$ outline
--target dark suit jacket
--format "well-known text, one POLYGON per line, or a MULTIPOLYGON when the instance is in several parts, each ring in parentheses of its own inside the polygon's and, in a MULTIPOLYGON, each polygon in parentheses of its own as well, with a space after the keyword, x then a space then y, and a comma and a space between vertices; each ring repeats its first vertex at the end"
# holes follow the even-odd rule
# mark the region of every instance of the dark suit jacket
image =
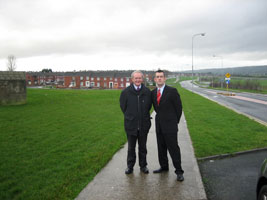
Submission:
POLYGON ((142 88, 141 88, 140 92, 135 91, 133 84, 130 85, 130 86, 123 90, 120 96, 120 105, 121 109, 124 114, 124 124, 126 133, 130 135, 137 135, 137 131, 139 130, 141 134, 146 134, 148 133, 151 126, 150 115, 150 110, 152 106, 151 95, 151 91, 146 87, 142 84, 142 88))
POLYGON ((161 98, 159 106, 157 103, 157 88, 152 91, 152 100, 154 109, 156 112, 156 131, 158 131, 159 127, 159 125, 163 133, 177 133, 178 129, 178 124, 180 120, 182 112, 182 105, 179 93, 178 93, 177 89, 169 86, 165 85, 161 98))

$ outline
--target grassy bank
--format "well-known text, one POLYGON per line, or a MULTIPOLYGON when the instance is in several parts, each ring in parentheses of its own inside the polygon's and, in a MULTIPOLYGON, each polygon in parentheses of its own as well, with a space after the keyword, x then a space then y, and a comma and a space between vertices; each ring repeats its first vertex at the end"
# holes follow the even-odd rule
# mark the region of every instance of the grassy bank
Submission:
POLYGON ((123 120, 121 112, 119 108, 119 97, 120 91, 101 91, 91 90, 87 91, 79 90, 51 90, 29 89, 27 104, 20 106, 0 106, 0 156, 1 160, 0 167, 0 199, 74 199, 78 194, 96 174, 107 162, 126 140, 125 134, 123 128, 123 120))
POLYGON ((177 83, 175 86, 177 87, 182 99, 184 112, 195 151, 197 157, 202 157, 219 154, 230 153, 264 147, 267 147, 267 127, 264 126, 246 117, 224 107, 203 97, 186 90, 177 83))

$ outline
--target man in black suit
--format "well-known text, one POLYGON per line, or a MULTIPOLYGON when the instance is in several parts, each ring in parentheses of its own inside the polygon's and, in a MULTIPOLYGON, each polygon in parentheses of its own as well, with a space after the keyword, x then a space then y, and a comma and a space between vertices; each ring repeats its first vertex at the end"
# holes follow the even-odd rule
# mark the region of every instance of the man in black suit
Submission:
POLYGON ((139 146, 138 150, 139 162, 140 170, 144 173, 148 175, 149 171, 147 167, 147 162, 146 158, 147 152, 146 144, 147 140, 147 135, 151 126, 150 115, 150 110, 152 106, 151 95, 151 91, 146 87, 142 84, 143 80, 143 76, 142 72, 138 71, 134 71, 131 76, 132 78, 132 84, 128 87, 122 91, 120 98, 120 106, 122 111, 124 115, 124 124, 125 130, 127 134, 128 146, 127 164, 127 168, 125 171, 126 174, 131 174, 136 161, 136 156, 135 149, 137 140, 139 146))
POLYGON ((152 100, 154 109, 156 112, 156 131, 158 150, 158 156, 160 167, 159 169, 152 171, 155 173, 160 173, 169 170, 168 162, 167 151, 168 150, 173 162, 177 176, 177 181, 183 181, 184 179, 183 174, 184 172, 181 166, 181 155, 180 150, 177 139, 178 125, 182 112, 182 105, 180 97, 177 89, 169 86, 165 85, 166 78, 163 70, 159 70, 155 72, 155 77, 154 79, 158 87, 152 91, 152 100))

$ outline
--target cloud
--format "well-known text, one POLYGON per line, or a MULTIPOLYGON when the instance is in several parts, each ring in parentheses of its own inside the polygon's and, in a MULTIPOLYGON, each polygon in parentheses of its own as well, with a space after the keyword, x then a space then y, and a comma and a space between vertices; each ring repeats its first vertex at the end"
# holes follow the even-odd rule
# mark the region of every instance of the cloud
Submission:
POLYGON ((192 37, 195 33, 206 32, 206 37, 194 37, 194 48, 196 60, 203 67, 211 66, 210 57, 215 54, 225 57, 225 64, 240 65, 249 59, 255 64, 267 62, 267 42, 265 38, 267 34, 267 0, 237 0, 233 1, 227 0, 168 0, 164 1, 156 0, 135 1, 131 0, 119 0, 111 1, 105 0, 91 1, 81 0, 77 1, 71 0, 50 0, 46 1, 36 0, 21 1, 17 0, 10 1, 0 1, 0 33, 0 55, 1 63, 10 54, 14 54, 18 59, 22 59, 24 67, 33 65, 38 58, 40 62, 55 66, 61 62, 67 66, 71 63, 75 63, 75 58, 84 61, 76 64, 82 67, 92 67, 97 63, 102 66, 116 66, 120 65, 131 66, 135 64, 146 66, 154 66, 167 65, 174 68, 181 64, 185 68, 191 65, 192 37))

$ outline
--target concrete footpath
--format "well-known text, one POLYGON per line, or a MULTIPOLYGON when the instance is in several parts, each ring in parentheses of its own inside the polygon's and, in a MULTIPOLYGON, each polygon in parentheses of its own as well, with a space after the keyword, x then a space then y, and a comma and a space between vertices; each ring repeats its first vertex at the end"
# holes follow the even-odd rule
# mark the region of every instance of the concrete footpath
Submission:
POLYGON ((155 125, 154 121, 155 117, 155 113, 152 113, 152 126, 148 136, 147 147, 148 153, 147 157, 148 167, 150 171, 149 174, 144 174, 140 171, 138 163, 138 155, 136 165, 135 165, 133 174, 127 175, 124 173, 126 166, 127 144, 113 156, 111 160, 81 192, 76 199, 79 200, 137 200, 175 200, 201 200, 207 199, 206 195, 192 145, 184 116, 183 114, 179 124, 178 142, 181 149, 182 161, 182 166, 184 170, 184 176, 185 180, 179 183, 176 179, 175 169, 169 156, 169 172, 158 174, 153 174, 153 170, 158 169, 159 168, 157 152, 157 147, 155 131, 155 125))

